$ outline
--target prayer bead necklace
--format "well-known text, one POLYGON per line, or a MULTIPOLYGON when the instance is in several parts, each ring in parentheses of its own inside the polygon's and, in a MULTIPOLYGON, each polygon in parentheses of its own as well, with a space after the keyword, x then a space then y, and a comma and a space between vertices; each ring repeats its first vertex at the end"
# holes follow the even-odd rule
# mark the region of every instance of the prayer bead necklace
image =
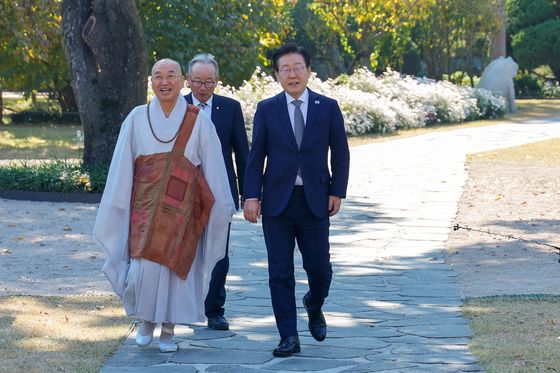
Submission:
POLYGON ((149 109, 151 101, 147 103, 147 116, 150 129, 155 139, 160 142, 166 144, 172 142, 177 137, 180 130, 181 126, 180 126, 175 134, 171 139, 166 141, 162 140, 156 135, 151 122, 150 117, 150 109, 149 109))

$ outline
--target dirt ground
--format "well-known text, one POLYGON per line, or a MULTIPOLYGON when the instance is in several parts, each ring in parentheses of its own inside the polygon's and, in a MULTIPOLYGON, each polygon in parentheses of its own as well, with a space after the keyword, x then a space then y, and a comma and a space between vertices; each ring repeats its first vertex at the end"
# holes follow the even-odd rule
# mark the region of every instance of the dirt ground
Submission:
MULTIPOLYGON (((456 269, 461 293, 464 297, 506 294, 560 294, 560 268, 558 250, 522 240, 529 240, 560 246, 560 168, 475 161, 468 163, 469 178, 459 205, 456 223, 462 226, 517 237, 512 239, 461 229, 451 233, 446 247, 446 260, 456 269)), ((109 285, 100 271, 103 261, 103 254, 90 238, 96 210, 94 205, 0 200, 0 296, 13 294, 56 295, 112 293, 109 285)))
POLYGON ((501 236, 464 229, 460 229, 451 233, 446 246, 446 259, 457 271, 461 294, 466 297, 485 296, 504 294, 560 294, 560 276, 559 250, 529 241, 533 241, 560 247, 560 180, 558 176, 560 168, 556 167, 480 161, 470 161, 467 166, 469 175, 459 206, 455 223, 460 226, 500 234, 501 236))

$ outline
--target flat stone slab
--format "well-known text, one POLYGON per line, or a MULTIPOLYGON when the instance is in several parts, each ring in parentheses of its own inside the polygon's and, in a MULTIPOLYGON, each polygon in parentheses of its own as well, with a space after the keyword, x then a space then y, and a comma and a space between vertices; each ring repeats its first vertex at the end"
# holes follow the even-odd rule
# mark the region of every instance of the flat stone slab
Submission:
POLYGON ((145 367, 113 367, 107 366, 100 369, 99 373, 125 373, 129 372, 134 373, 159 373, 163 372, 168 373, 197 373, 200 371, 196 368, 191 366, 184 365, 170 364, 163 364, 161 365, 145 367))
POLYGON ((278 362, 269 365, 262 368, 263 370, 282 371, 304 371, 309 372, 322 371, 345 366, 350 366, 356 364, 351 360, 336 360, 327 358, 319 359, 310 359, 294 357, 289 357, 291 358, 278 359, 278 362))
POLYGON ((262 370, 260 369, 253 368, 249 368, 239 365, 211 365, 205 369, 205 372, 220 373, 249 373, 262 372, 262 370))
POLYGON ((403 333, 408 334, 425 337, 436 338, 451 338, 470 337, 471 333, 470 329, 468 325, 444 324, 440 324, 438 325, 425 325, 411 326, 399 327, 398 330, 403 333))
POLYGON ((233 349, 217 349, 185 348, 186 349, 181 348, 168 360, 171 362, 183 364, 262 364, 273 359, 273 356, 271 352, 258 352, 260 351, 243 352, 233 349))

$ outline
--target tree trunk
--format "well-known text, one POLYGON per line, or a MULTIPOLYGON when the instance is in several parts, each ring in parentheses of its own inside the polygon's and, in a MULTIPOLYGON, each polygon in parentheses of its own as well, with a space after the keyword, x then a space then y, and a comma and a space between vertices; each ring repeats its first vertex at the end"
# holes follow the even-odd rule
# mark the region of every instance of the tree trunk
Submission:
POLYGON ((64 0, 62 4, 62 24, 64 36, 64 48, 68 63, 74 93, 84 131, 84 164, 89 165, 110 163, 121 125, 126 116, 134 107, 146 102, 148 68, 145 38, 135 0, 64 0))
POLYGON ((0 125, 4 124, 3 123, 3 108, 4 110, 3 103, 3 91, 1 87, 0 88, 0 125))
POLYGON ((73 90, 72 86, 68 85, 63 88, 55 92, 55 96, 61 108, 61 112, 74 112, 78 111, 78 109, 73 90))
POLYGON ((505 0, 497 0, 496 5, 496 10, 498 21, 498 23, 494 31, 492 38, 492 52, 491 61, 500 57, 506 57, 506 19, 505 4, 505 0))

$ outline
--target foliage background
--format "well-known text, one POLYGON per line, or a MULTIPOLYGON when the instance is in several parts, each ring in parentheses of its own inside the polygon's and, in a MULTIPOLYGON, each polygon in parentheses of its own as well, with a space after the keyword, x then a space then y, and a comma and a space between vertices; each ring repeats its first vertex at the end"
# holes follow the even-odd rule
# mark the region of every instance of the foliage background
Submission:
MULTIPOLYGON (((251 76, 256 66, 267 70, 271 51, 286 41, 294 40, 312 52, 315 70, 321 79, 334 78, 343 73, 352 73, 356 68, 365 67, 379 74, 390 68, 394 71, 440 80, 445 79, 474 86, 477 77, 491 58, 492 36, 499 24, 499 0, 330 0, 193 0, 187 3, 179 0, 136 0, 143 21, 150 62, 166 56, 176 59, 185 67, 195 53, 210 52, 216 56, 221 65, 221 77, 225 84, 238 87, 251 76)), ((37 92, 45 92, 58 101, 61 111, 75 111, 62 44, 60 7, 63 0, 26 0, 22 1, 0 0, 0 90, 22 91, 31 98, 37 92)), ((542 65, 550 67, 546 79, 557 80, 560 73, 560 43, 556 37, 560 21, 559 0, 507 0, 508 50, 526 71, 533 71, 542 65)))

